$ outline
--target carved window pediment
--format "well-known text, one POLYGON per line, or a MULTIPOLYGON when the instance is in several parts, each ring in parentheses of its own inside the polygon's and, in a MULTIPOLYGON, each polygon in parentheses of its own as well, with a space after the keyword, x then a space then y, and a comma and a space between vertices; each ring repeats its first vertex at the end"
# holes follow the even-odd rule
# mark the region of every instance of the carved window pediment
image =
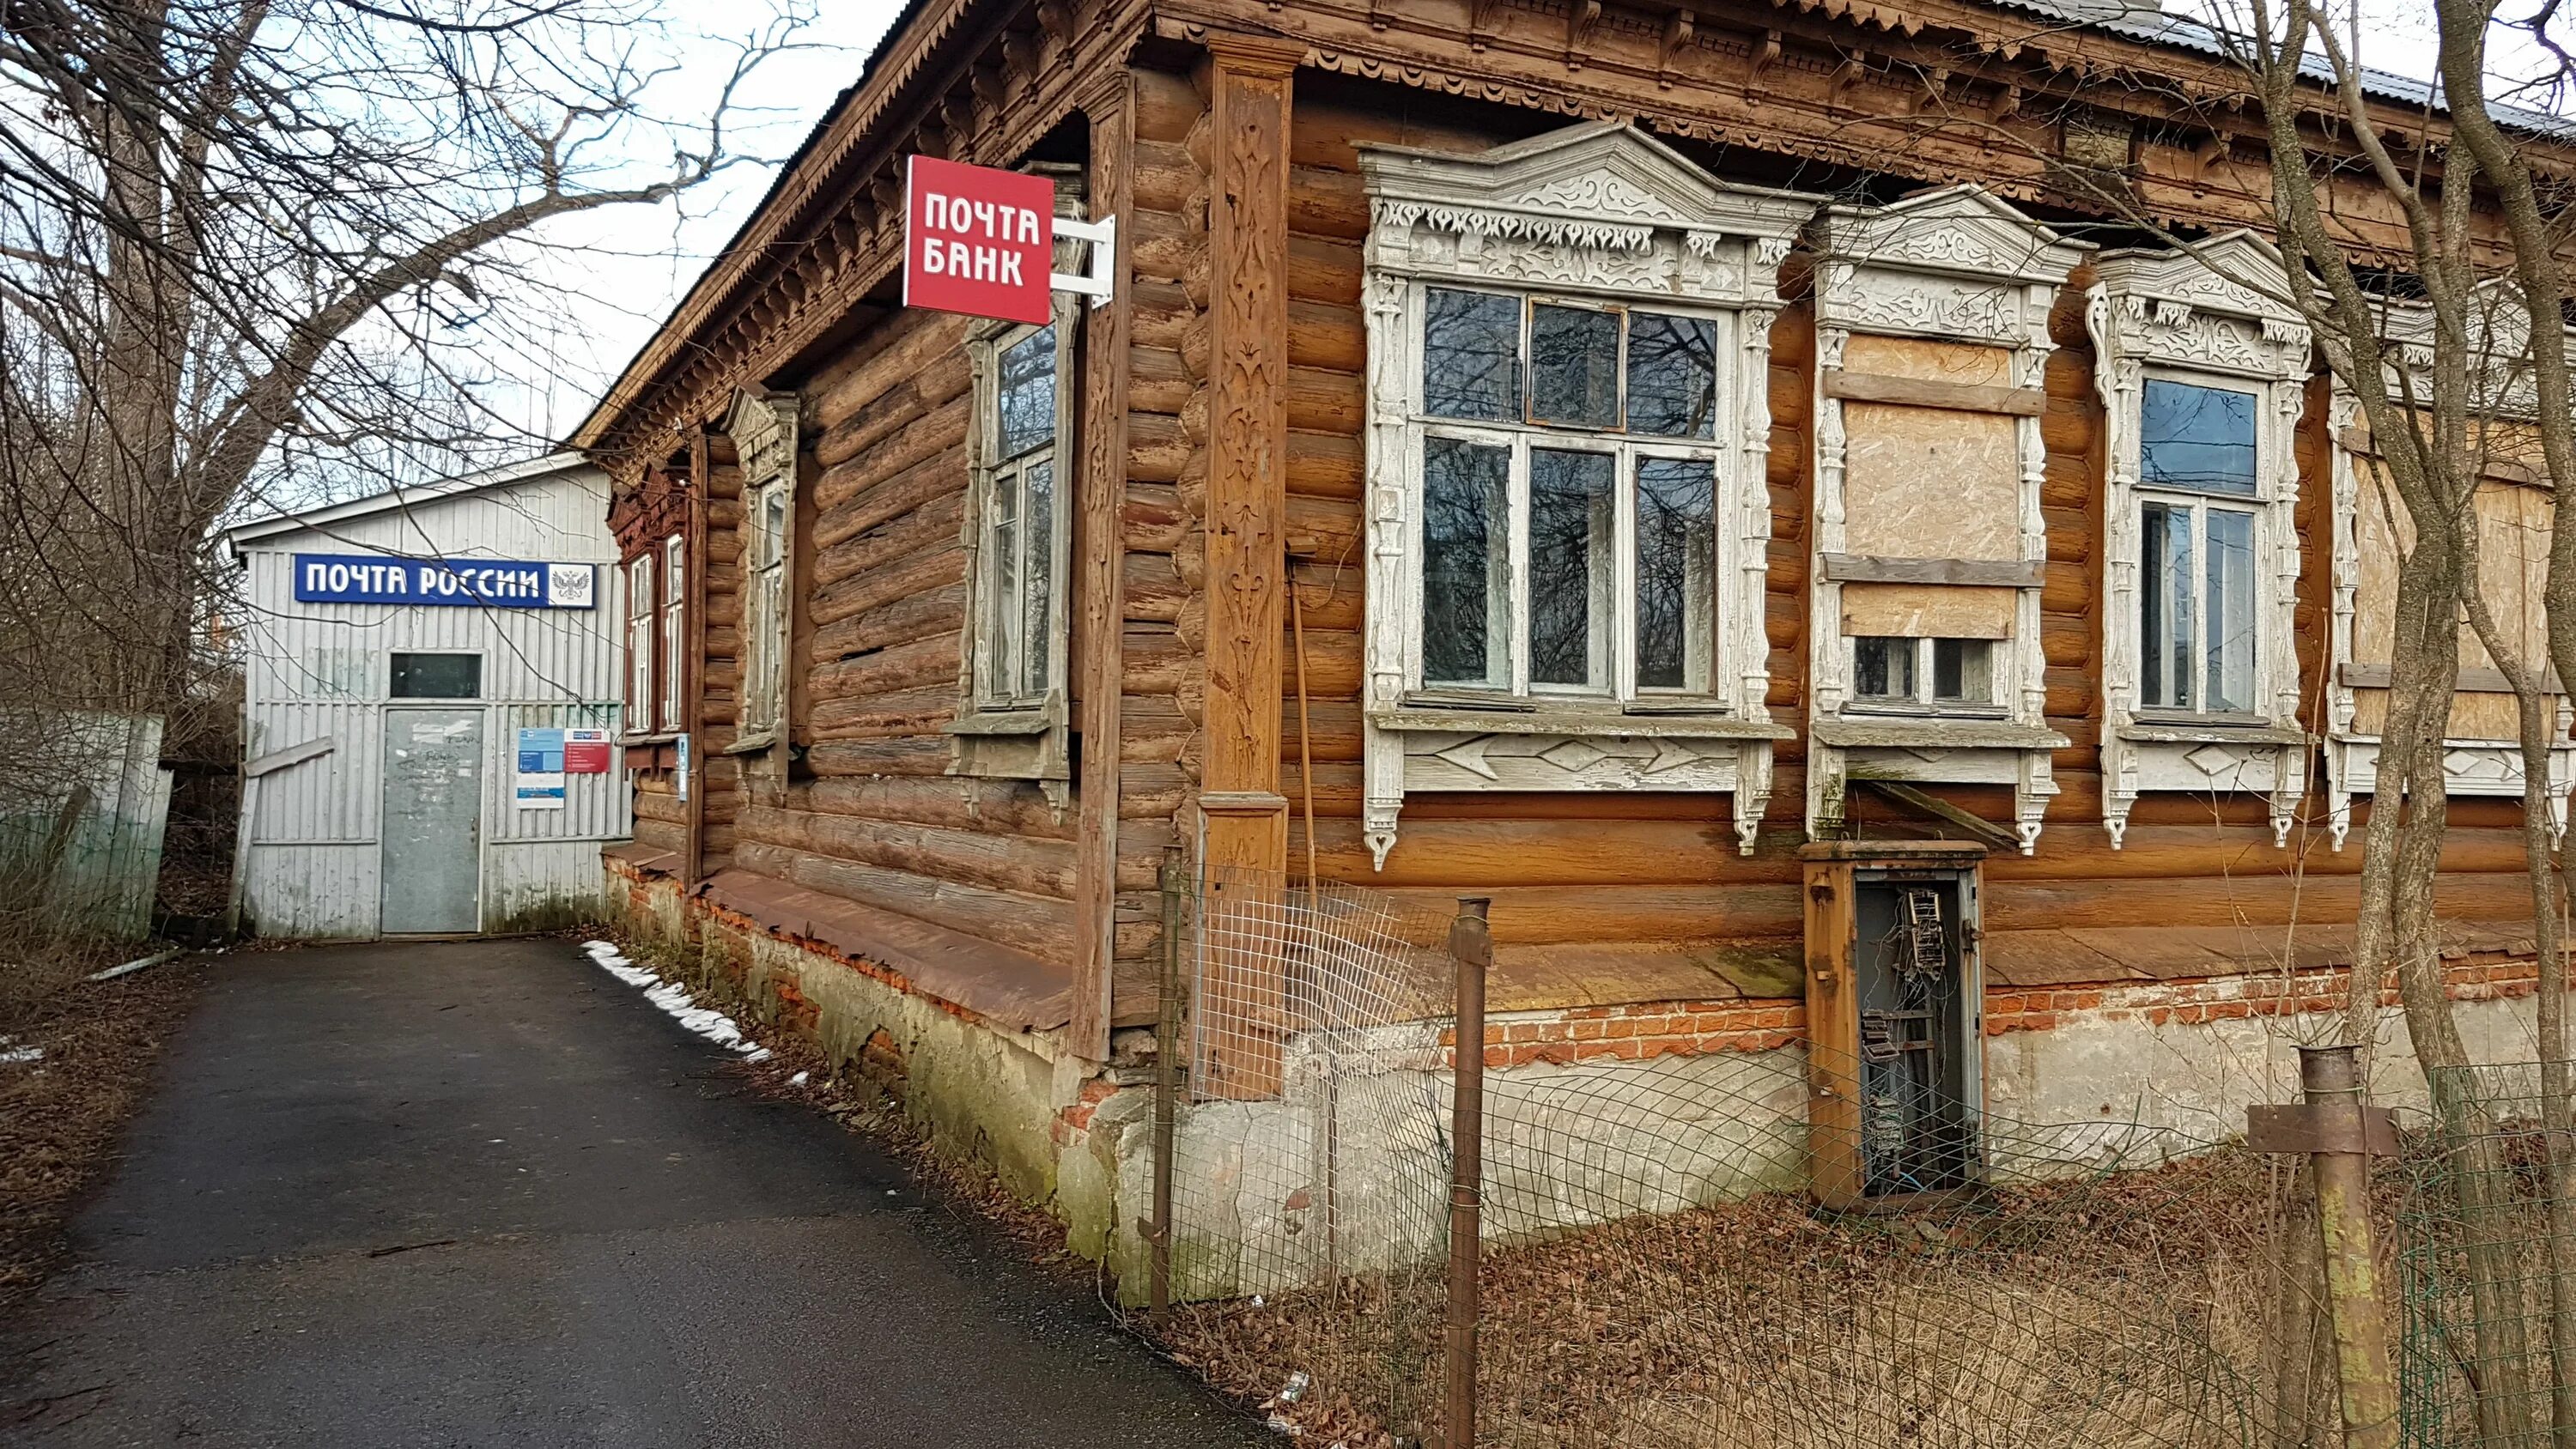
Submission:
POLYGON ((1727 185, 1635 128, 1596 122, 1467 156, 1377 145, 1361 150, 1373 213, 1364 297, 1369 332, 1365 838, 1382 864, 1407 790, 1696 790, 1733 792, 1740 846, 1749 852, 1769 789, 1771 742, 1787 732, 1768 722, 1763 600, 1767 541, 1768 341, 1779 264, 1822 198, 1727 185))

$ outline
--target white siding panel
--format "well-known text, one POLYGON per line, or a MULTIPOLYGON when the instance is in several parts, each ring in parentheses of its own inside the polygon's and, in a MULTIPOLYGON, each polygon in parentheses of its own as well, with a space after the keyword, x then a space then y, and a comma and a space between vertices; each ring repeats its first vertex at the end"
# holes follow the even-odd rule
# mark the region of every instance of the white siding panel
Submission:
POLYGON ((597 843, 588 841, 544 841, 495 844, 486 856, 487 889, 483 909, 486 930, 545 928, 600 917, 606 883, 597 843))
POLYGON ((377 847, 368 846, 256 845, 251 849, 243 903, 247 919, 264 938, 372 938, 377 930, 379 881, 377 847))

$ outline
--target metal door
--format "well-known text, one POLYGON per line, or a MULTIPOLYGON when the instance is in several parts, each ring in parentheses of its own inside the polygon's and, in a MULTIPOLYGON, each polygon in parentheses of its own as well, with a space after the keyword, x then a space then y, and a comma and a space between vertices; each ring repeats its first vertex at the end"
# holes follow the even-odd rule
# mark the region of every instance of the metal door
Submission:
POLYGON ((386 709, 380 841, 381 901, 380 931, 385 934, 464 933, 479 929, 479 840, 482 808, 483 712, 480 707, 404 707, 386 709))
POLYGON ((1956 873, 1867 873, 1856 883, 1855 977, 1862 1104, 1861 1139, 1866 1190, 1871 1195, 1958 1188, 1972 1179, 1981 1159, 1977 1133, 1978 1027, 1974 1005, 1967 881, 1956 873))

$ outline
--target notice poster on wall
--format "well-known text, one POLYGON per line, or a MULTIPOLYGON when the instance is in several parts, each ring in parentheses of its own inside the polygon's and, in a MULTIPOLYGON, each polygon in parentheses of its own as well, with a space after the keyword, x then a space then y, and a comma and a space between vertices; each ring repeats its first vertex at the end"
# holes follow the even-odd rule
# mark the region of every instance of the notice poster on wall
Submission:
POLYGON ((517 735, 517 766, 514 791, 515 805, 522 810, 564 810, 566 793, 566 730, 558 728, 522 727, 517 735))
POLYGON ((685 732, 675 738, 676 752, 676 766, 675 777, 678 802, 687 803, 690 797, 691 785, 691 736, 685 732))
POLYGON ((603 729, 575 728, 564 731, 563 768, 567 774, 606 774, 610 767, 609 731, 603 729))

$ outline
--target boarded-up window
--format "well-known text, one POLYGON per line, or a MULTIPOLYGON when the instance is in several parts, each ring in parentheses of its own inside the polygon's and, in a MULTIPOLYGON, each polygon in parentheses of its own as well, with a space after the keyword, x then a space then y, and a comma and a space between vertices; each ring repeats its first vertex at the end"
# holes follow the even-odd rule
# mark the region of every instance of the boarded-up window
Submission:
MULTIPOLYGON (((2009 415, 1850 400, 1842 407, 1846 438, 1845 551, 1861 555, 2015 561, 2021 557, 2021 464, 2017 419, 2009 415)), ((1844 372, 1979 387, 2010 387, 2012 352, 2002 348, 1855 334, 1845 346, 1844 372)))
MULTIPOLYGON (((2544 599, 2553 501, 2547 489, 2517 478, 2543 476, 2521 459, 2524 452, 2537 453, 2536 443, 2520 426, 2499 424, 2474 501, 2479 525, 2479 590, 2501 633, 2525 668, 2544 668, 2548 658, 2544 599)), ((2393 660, 2394 617, 2400 551, 2411 545, 2414 531, 2402 504, 2371 452, 2361 452, 2355 459, 2359 487, 2353 523, 2358 567, 2352 655, 2347 677, 2355 689, 2355 730, 2366 736, 2379 734, 2386 718, 2386 677, 2393 660)), ((2461 679, 2447 734, 2451 739, 2518 739, 2517 707, 2495 662, 2465 620, 2457 642, 2461 679)), ((2346 441, 2366 450, 2368 441, 2357 432, 2346 441)))

